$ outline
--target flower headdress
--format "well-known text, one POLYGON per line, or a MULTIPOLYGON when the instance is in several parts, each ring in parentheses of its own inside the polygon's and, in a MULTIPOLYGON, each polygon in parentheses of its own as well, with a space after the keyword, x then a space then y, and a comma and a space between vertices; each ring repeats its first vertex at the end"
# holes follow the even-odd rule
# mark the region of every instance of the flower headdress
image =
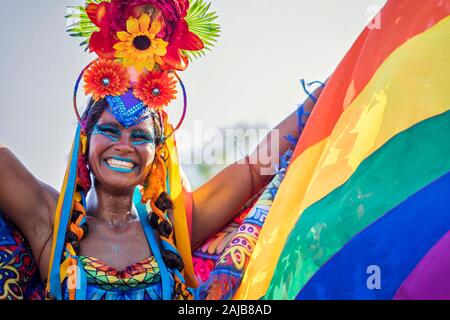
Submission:
POLYGON ((214 22, 218 17, 203 0, 194 0, 191 5, 188 0, 86 0, 86 6, 70 6, 70 13, 66 17, 69 23, 68 31, 72 36, 85 38, 81 45, 100 57, 84 70, 85 92, 97 99, 109 96, 119 96, 130 90, 135 97, 141 100, 147 108, 159 110, 167 106, 176 96, 176 71, 184 71, 191 60, 202 56, 213 47, 220 31, 219 25, 214 22))
MULTIPOLYGON (((221 29, 215 22, 217 16, 203 0, 86 0, 85 6, 72 6, 67 17, 69 24, 68 32, 73 36, 85 38, 81 44, 99 57, 83 69, 76 82, 74 93, 74 107, 79 123, 63 185, 57 204, 52 251, 46 292, 53 298, 62 299, 61 283, 66 280, 70 299, 85 299, 85 280, 80 272, 81 266, 78 258, 79 242, 88 230, 86 222, 85 198, 90 186, 89 171, 86 160, 87 142, 86 127, 78 113, 77 102, 77 91, 83 79, 85 95, 91 95, 94 101, 105 99, 108 105, 107 110, 125 127, 130 127, 150 117, 158 116, 162 130, 162 135, 156 150, 155 160, 150 169, 151 173, 138 197, 143 203, 135 203, 153 213, 150 220, 153 227, 159 231, 163 253, 181 261, 177 264, 164 266, 164 261, 157 261, 161 268, 163 287, 163 298, 170 298, 170 293, 174 290, 176 298, 190 298, 191 294, 185 285, 196 286, 192 263, 178 161, 173 133, 182 123, 186 110, 186 90, 177 72, 185 70, 191 60, 202 56, 211 49, 221 29), (178 81, 183 92, 184 108, 181 119, 174 128, 168 121, 168 116, 164 109, 175 99, 178 81), (169 268, 175 280, 175 288, 167 288, 167 276, 169 268), (165 212, 173 203, 175 222, 174 227, 165 212)), ((161 260, 161 255, 155 254, 155 258, 161 260)))

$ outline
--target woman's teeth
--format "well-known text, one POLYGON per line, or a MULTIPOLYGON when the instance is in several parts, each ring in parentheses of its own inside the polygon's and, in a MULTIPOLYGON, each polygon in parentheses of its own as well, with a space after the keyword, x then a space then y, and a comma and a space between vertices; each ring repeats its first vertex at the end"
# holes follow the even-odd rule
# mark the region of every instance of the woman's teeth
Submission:
POLYGON ((133 169, 135 165, 133 162, 111 159, 111 158, 106 160, 107 163, 110 167, 128 169, 133 169))

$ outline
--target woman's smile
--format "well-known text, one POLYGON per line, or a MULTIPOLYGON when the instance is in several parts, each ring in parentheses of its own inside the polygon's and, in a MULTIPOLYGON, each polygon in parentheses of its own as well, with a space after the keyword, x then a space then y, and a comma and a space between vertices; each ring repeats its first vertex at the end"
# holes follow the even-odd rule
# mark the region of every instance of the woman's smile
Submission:
POLYGON ((103 164, 108 168, 113 171, 125 173, 129 173, 138 168, 137 164, 130 159, 126 158, 118 157, 110 157, 103 160, 103 164))
POLYGON ((152 119, 144 120, 135 126, 128 128, 124 128, 109 112, 104 111, 95 125, 90 137, 89 156, 90 168, 96 181, 115 189, 128 189, 140 184, 144 181, 147 173, 146 169, 153 161, 155 153, 155 134, 152 119))

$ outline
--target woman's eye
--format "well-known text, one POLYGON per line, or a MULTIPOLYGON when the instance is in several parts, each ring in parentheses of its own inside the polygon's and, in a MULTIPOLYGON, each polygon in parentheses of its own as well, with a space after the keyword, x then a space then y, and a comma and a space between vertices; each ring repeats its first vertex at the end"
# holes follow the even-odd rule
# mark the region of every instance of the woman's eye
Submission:
POLYGON ((98 126, 96 129, 101 132, 104 133, 106 133, 114 135, 120 135, 120 131, 116 128, 108 126, 98 126))
POLYGON ((142 135, 136 135, 134 138, 138 140, 149 140, 150 138, 146 136, 142 135))
POLYGON ((116 128, 108 126, 104 126, 98 125, 99 126, 95 126, 93 131, 92 134, 92 135, 99 134, 104 136, 113 141, 117 141, 120 136, 120 131, 116 128))
POLYGON ((101 131, 114 133, 118 131, 116 128, 109 126, 100 126, 102 125, 98 126, 98 127, 101 131))
POLYGON ((153 137, 149 135, 143 134, 136 134, 132 135, 133 140, 138 144, 149 143, 153 143, 154 141, 153 137))
POLYGON ((119 134, 118 130, 110 128, 106 128, 102 129, 103 132, 115 135, 119 135, 119 134))

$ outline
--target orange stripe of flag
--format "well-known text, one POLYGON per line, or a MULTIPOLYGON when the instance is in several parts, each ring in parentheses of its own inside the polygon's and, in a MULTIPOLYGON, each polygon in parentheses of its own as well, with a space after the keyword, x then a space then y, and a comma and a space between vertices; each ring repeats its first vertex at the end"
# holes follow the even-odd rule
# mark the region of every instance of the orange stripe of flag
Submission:
POLYGON ((396 1, 390 0, 374 20, 380 22, 380 28, 374 23, 372 28, 366 27, 355 43, 339 65, 333 75, 328 81, 306 126, 293 155, 292 161, 306 149, 322 140, 331 134, 335 124, 345 108, 355 99, 370 80, 375 72, 388 56, 397 48, 409 39, 425 31, 450 14, 450 6, 445 1, 437 0, 428 0, 396 1), (357 74, 352 72, 358 70, 357 74))

